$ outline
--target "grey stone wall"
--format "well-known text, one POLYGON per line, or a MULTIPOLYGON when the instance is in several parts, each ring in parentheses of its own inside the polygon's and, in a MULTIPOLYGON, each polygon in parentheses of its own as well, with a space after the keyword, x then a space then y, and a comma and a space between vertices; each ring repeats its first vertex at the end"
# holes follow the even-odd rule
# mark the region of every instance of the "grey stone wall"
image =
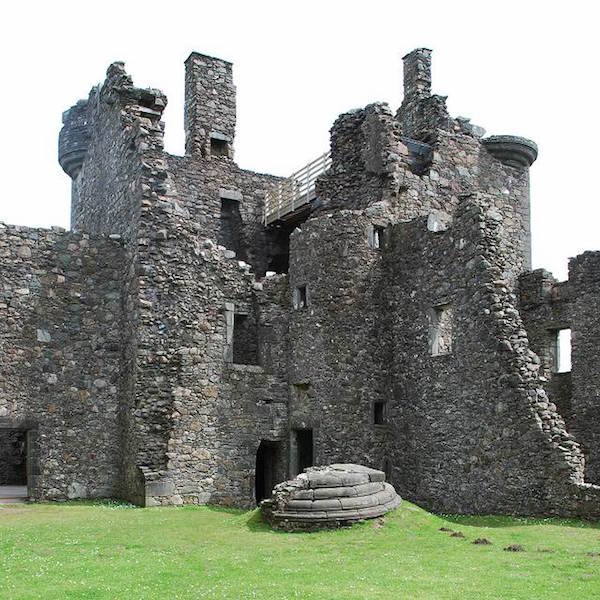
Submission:
POLYGON ((391 257, 396 279, 389 291, 395 314, 394 371, 396 375, 394 401, 390 411, 394 468, 392 481, 399 492, 437 510, 452 512, 472 512, 561 513, 576 509, 570 481, 583 481, 583 456, 577 443, 566 431, 564 422, 538 382, 539 359, 530 349, 516 306, 516 297, 504 276, 503 256, 497 253, 499 224, 488 216, 492 210, 482 197, 475 202, 465 200, 454 214, 453 227, 442 233, 429 232, 423 219, 398 226, 391 257), (441 305, 453 306, 452 352, 432 357, 428 347, 428 309, 441 305))
POLYGON ((306 463, 356 462, 384 470, 403 496, 439 511, 600 516, 600 488, 584 483, 584 453, 589 477, 596 477, 600 426, 593 414, 597 404, 597 256, 591 252, 572 261, 569 284, 560 284, 544 271, 522 274, 530 268, 529 168, 537 153, 534 143, 514 137, 480 139, 484 132, 464 118, 450 119, 443 97, 431 95, 430 51, 421 48, 405 57, 405 98, 396 116, 381 102, 340 116, 331 130, 331 168, 319 178, 308 220, 265 228, 262 222, 265 190, 280 179, 244 170, 234 163, 235 95, 231 63, 192 52, 186 63, 186 157, 165 154, 161 118, 167 98, 158 90, 136 88, 120 62, 109 66, 106 81, 64 114, 58 161, 73 181, 73 232, 0 228, 0 412, 0 428, 28 431, 31 494, 39 498, 117 495, 142 505, 210 502, 248 507, 275 481, 293 474, 306 463), (553 373, 553 331, 566 324, 573 329, 573 373, 559 377, 553 373), (273 268, 282 274, 264 277, 273 268))
MULTIPOLYGON (((519 279, 519 310, 526 328, 531 347, 540 359, 540 378, 545 388, 557 405, 563 406, 563 410, 570 406, 571 397, 566 395, 568 388, 558 383, 556 370, 557 354, 557 334, 560 329, 569 328, 571 323, 571 312, 569 307, 570 291, 568 287, 559 283, 549 272, 542 269, 524 273, 519 279)), ((562 411, 563 416, 568 420, 571 415, 562 411)))
POLYGON ((177 210, 196 222, 203 236, 224 244, 229 250, 236 252, 236 257, 250 264, 258 277, 263 276, 269 265, 269 253, 265 229, 262 222, 265 191, 279 180, 278 178, 241 169, 232 160, 204 158, 198 156, 180 157, 166 155, 169 173, 172 178, 177 196, 177 210), (233 225, 227 238, 222 237, 223 228, 221 214, 223 204, 238 204, 239 219, 233 225))
POLYGON ((485 193, 494 209, 502 230, 499 238, 500 250, 505 257, 506 277, 514 283, 518 275, 531 267, 531 251, 529 201, 529 177, 527 169, 506 165, 491 155, 477 137, 467 133, 457 124, 455 130, 449 131, 437 129, 437 135, 429 147, 431 157, 423 171, 418 146, 404 134, 401 123, 394 119, 386 104, 372 104, 363 109, 341 115, 331 130, 332 167, 317 181, 318 202, 313 213, 318 214, 342 208, 354 209, 365 208, 373 203, 384 202, 391 220, 408 220, 438 212, 450 215, 456 208, 462 195, 477 192, 485 193))
POLYGON ((440 130, 452 130, 453 122, 448 113, 445 103, 446 98, 442 96, 431 95, 431 49, 419 48, 403 57, 404 67, 404 97, 401 105, 398 110, 397 117, 401 124, 404 135, 412 139, 425 142, 432 142, 439 134, 440 130))
MULTIPOLYGON (((145 394, 137 409, 143 415, 162 405, 166 407, 161 439, 154 442, 150 453, 150 431, 144 426, 155 422, 148 419, 139 425, 141 439, 148 450, 144 455, 147 503, 213 502, 250 507, 253 503, 256 454, 261 440, 284 441, 287 416, 287 386, 285 381, 271 374, 260 365, 233 364, 234 316, 237 309, 251 314, 256 312, 255 283, 248 266, 227 257, 224 249, 216 246, 211 240, 197 241, 197 234, 186 238, 180 226, 167 230, 167 240, 155 248, 154 276, 146 279, 145 292, 153 300, 145 308, 145 360, 138 362, 140 389, 145 394), (166 288, 161 281, 171 281, 166 288)), ((262 333, 257 329, 257 343, 262 333)))
POLYGON ((290 290, 285 304, 291 309, 289 319, 290 359, 289 381, 291 386, 289 417, 290 429, 313 429, 315 464, 327 464, 335 462, 353 462, 379 468, 383 465, 386 424, 376 425, 373 418, 375 401, 389 401, 390 372, 383 354, 387 325, 382 297, 388 284, 382 270, 382 251, 372 248, 368 240, 373 217, 346 210, 340 210, 310 220, 291 236, 291 249, 289 280, 290 290), (302 286, 306 288, 306 306, 294 309, 294 289, 302 286))
POLYGON ((123 282, 124 326, 124 348, 121 375, 121 415, 123 456, 121 495, 140 504, 214 501, 248 506, 253 503, 256 453, 261 440, 282 441, 287 386, 257 365, 234 364, 233 328, 236 313, 247 315, 250 326, 245 336, 246 352, 234 357, 244 362, 260 363, 258 319, 251 267, 231 250, 214 244, 222 230, 221 202, 238 203, 240 220, 230 233, 239 235, 236 251, 264 272, 267 258, 264 249, 264 229, 260 221, 265 186, 275 179, 241 170, 226 156, 199 153, 189 157, 172 157, 164 154, 160 113, 167 101, 158 91, 135 89, 120 63, 112 66, 95 105, 87 152, 77 183, 78 204, 82 207, 81 227, 107 234, 116 230, 129 241, 132 251, 123 282), (124 223, 113 216, 128 214, 124 223))
POLYGON ((384 467, 401 495, 437 511, 469 513, 564 514, 598 515, 598 489, 583 485, 583 454, 539 380, 540 360, 530 349, 517 308, 517 297, 506 275, 505 258, 498 250, 504 231, 491 197, 482 195, 460 200, 451 227, 432 232, 430 219, 420 218, 408 223, 388 224, 389 210, 375 205, 363 211, 340 210, 311 219, 291 237, 290 288, 288 292, 290 360, 290 429, 312 429, 316 464, 349 461, 384 467), (443 319, 444 351, 431 352, 432 311, 438 308, 452 320, 443 319), (386 226, 381 249, 372 248, 371 228, 386 226), (306 286, 306 306, 294 309, 294 289, 306 286), (383 403, 383 423, 374 423, 374 404, 383 403))
POLYGON ((33 229, 0 225, 0 352, 2 359, 0 370, 0 428, 25 430, 30 432, 30 494, 37 499, 84 497, 113 497, 119 494, 118 480, 120 437, 118 418, 118 392, 121 351, 121 310, 120 295, 124 250, 120 241, 55 230, 33 229))
POLYGON ((600 343, 600 252, 586 252, 569 260, 569 277, 568 284, 571 289, 571 304, 570 308, 572 339, 572 412, 573 432, 581 443, 586 455, 586 480, 600 485, 600 355, 599 351, 600 343))
POLYGON ((600 333, 597 316, 600 297, 598 290, 600 258, 598 252, 585 252, 569 261, 569 280, 559 283, 548 271, 538 270, 524 274, 519 278, 520 310, 533 348, 540 358, 542 378, 552 400, 556 403, 573 433, 581 444, 586 458, 585 480, 595 483, 600 481, 597 451, 600 432, 600 424, 596 416, 600 405, 600 390, 598 380, 600 364, 596 350, 600 333), (556 372, 557 334, 560 329, 571 329, 571 372, 563 373, 556 372))

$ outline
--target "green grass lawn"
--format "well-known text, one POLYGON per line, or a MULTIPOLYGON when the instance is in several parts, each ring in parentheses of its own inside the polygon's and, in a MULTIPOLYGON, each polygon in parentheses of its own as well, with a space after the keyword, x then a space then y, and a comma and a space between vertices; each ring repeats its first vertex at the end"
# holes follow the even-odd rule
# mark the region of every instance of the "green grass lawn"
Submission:
POLYGON ((257 511, 245 512, 208 507, 134 508, 113 504, 70 504, 0 505, 0 599, 32 598, 51 599, 250 599, 436 599, 600 599, 600 525, 553 519, 540 520, 497 517, 439 517, 406 502, 382 521, 370 521, 346 529, 310 534, 274 533, 259 520, 257 511), (462 532, 464 539, 439 530, 441 526, 462 532), (509 552, 502 549, 512 544, 521 544, 525 551, 509 552), (475 538, 487 538, 491 545, 473 545, 475 538))

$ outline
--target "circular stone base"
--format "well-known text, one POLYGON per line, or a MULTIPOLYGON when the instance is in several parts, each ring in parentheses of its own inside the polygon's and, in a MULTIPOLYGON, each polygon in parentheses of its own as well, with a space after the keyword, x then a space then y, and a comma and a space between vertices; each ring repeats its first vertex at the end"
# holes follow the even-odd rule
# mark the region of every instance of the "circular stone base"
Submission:
POLYGON ((325 467, 310 467, 294 479, 279 484, 274 488, 272 498, 261 502, 261 515, 274 528, 289 531, 311 531, 350 525, 361 520, 379 517, 397 507, 401 500, 391 485, 385 482, 385 474, 381 471, 354 464, 335 464, 325 467))

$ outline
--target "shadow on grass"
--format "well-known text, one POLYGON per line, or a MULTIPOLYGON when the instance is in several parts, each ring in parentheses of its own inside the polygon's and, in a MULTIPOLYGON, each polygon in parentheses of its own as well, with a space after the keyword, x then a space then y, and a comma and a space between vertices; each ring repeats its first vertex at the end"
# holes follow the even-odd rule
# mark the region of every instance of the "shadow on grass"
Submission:
POLYGON ((456 515, 438 514, 437 516, 449 522, 461 525, 478 527, 497 528, 548 525, 552 525, 564 527, 583 528, 600 528, 600 523, 578 519, 565 519, 558 517, 529 517, 490 515, 456 515))
POLYGON ((210 512, 230 515, 238 518, 234 520, 240 525, 244 526, 249 530, 253 532, 259 532, 286 533, 280 531, 272 530, 268 524, 262 520, 260 509, 256 508, 251 510, 226 507, 215 505, 206 505, 201 507, 210 512))
MULTIPOLYGON (((250 531, 255 532, 260 532, 271 531, 270 526, 263 520, 261 516, 260 509, 257 508, 249 514, 249 517, 246 522, 246 526, 250 531)), ((275 530, 272 530, 277 533, 282 533, 275 530)))
POLYGON ((226 506, 208 504, 206 505, 186 505, 186 507, 196 507, 201 506, 206 510, 213 512, 224 514, 228 514, 238 516, 251 512, 246 509, 243 509, 226 506))
POLYGON ((97 507, 113 509, 141 509, 141 507, 122 500, 106 499, 74 499, 70 500, 59 500, 37 501, 28 501, 25 505, 34 506, 61 506, 84 507, 97 507))

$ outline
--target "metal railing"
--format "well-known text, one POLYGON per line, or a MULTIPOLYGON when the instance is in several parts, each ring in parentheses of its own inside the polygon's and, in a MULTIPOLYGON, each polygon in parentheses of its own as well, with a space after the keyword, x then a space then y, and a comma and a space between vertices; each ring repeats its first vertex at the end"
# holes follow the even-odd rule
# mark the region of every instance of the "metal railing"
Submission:
POLYGON ((315 182, 318 176, 325 172, 331 166, 331 157, 328 151, 304 167, 268 190, 265 195, 265 203, 264 224, 268 225, 273 222, 281 219, 294 212, 299 208, 313 200, 315 196, 315 182))

